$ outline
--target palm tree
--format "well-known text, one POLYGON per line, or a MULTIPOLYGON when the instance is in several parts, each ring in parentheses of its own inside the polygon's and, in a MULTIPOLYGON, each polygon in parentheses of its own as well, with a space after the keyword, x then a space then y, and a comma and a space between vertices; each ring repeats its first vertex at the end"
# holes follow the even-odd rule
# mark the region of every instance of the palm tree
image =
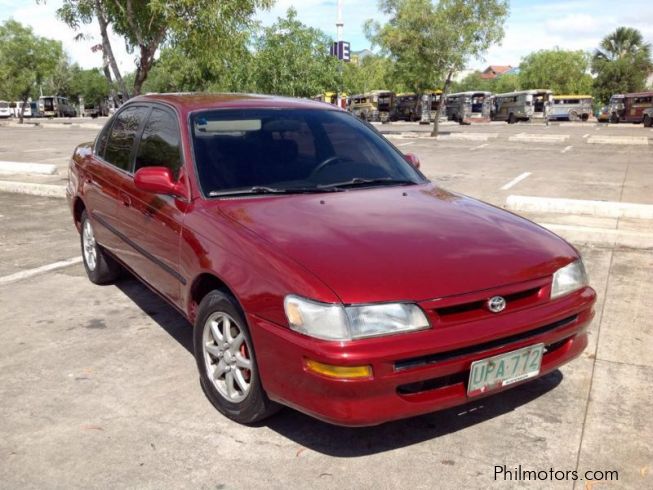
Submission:
POLYGON ((650 62, 651 50, 651 44, 645 43, 642 35, 638 29, 627 27, 619 27, 612 33, 607 36, 601 41, 600 46, 595 52, 594 57, 594 61, 613 61, 623 59, 629 57, 646 60, 650 62))

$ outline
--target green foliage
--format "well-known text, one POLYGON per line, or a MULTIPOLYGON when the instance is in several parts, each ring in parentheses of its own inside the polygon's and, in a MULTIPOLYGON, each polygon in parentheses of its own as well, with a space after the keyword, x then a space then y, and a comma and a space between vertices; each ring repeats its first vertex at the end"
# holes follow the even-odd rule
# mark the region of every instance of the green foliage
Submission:
POLYGON ((73 65, 70 71, 71 80, 66 93, 67 96, 76 103, 80 103, 80 97, 83 97, 85 106, 89 107, 95 105, 99 105, 110 93, 111 88, 107 80, 102 72, 99 68, 89 69, 82 69, 77 65, 73 65))
POLYGON ((263 30, 262 34, 256 41, 255 67, 256 73, 256 88, 258 92, 303 97, 309 97, 328 90, 333 90, 339 87, 338 60, 329 55, 330 39, 322 32, 314 28, 308 27, 298 21, 296 11, 291 7, 284 18, 279 18, 275 24, 263 30))
POLYGON ((480 91, 494 91, 494 84, 495 80, 481 78, 481 73, 477 71, 468 75, 459 82, 452 82, 451 92, 480 91))
POLYGON ((569 51, 556 48, 551 50, 541 50, 530 54, 523 58, 520 65, 520 80, 523 89, 535 89, 544 88, 549 89, 558 94, 587 94, 591 92, 592 86, 592 79, 588 72, 589 64, 589 59, 586 53, 581 50, 575 51, 569 51))
POLYGON ((58 16, 74 28, 79 28, 81 24, 87 24, 99 15, 103 16, 114 31, 123 37, 128 49, 138 53, 136 60, 137 68, 133 82, 133 94, 139 93, 152 68, 157 50, 162 46, 175 46, 185 55, 210 67, 224 54, 230 52, 232 41, 253 25, 253 17, 257 8, 267 8, 272 4, 271 0, 148 0, 137 1, 131 0, 122 1, 113 0, 64 0, 62 7, 58 11, 58 16))
POLYGON ((606 103, 613 94, 635 92, 644 90, 647 76, 653 69, 653 64, 651 60, 651 44, 645 43, 641 33, 636 29, 625 27, 620 27, 604 38, 601 42, 592 59, 591 67, 596 76, 594 80, 594 95, 601 103, 606 103))
POLYGON ((344 63, 343 74, 343 90, 349 94, 358 94, 367 92, 372 90, 383 89, 393 90, 398 92, 402 90, 399 83, 393 79, 394 70, 394 66, 391 60, 387 57, 375 55, 368 55, 358 63, 344 63))
POLYGON ((492 92, 497 93, 507 93, 517 91, 523 89, 521 81, 520 76, 516 74, 505 74, 500 76, 493 80, 493 88, 492 92))
POLYGON ((26 100, 46 78, 54 74, 58 66, 65 60, 61 43, 38 36, 33 33, 31 28, 24 26, 13 20, 9 20, 0 26, 0 98, 11 100, 26 100))
MULTIPOLYGON (((395 75, 414 92, 421 93, 435 86, 442 86, 446 94, 453 73, 461 71, 470 59, 482 57, 490 46, 501 41, 504 35, 503 26, 508 14, 508 0, 441 0, 435 4, 428 0, 380 0, 380 10, 390 18, 384 25, 369 19, 365 25, 366 34, 372 43, 378 45, 395 63, 395 75)), ((437 119, 433 134, 437 134, 437 119)))

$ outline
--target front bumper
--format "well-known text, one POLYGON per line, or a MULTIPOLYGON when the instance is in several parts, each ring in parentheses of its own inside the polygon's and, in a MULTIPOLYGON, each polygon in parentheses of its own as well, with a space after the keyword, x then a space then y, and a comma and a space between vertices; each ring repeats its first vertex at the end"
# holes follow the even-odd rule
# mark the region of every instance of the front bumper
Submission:
MULTIPOLYGON (((467 395, 467 382, 471 362, 542 342, 547 347, 539 376, 543 376, 581 354, 588 342, 586 330, 594 314, 595 292, 589 287, 543 306, 506 315, 499 321, 482 320, 487 334, 480 337, 478 326, 446 327, 449 332, 432 330, 349 342, 320 341, 294 332, 253 315, 248 316, 257 353, 257 360, 263 386, 271 399, 330 423, 348 426, 367 426, 432 412, 465 403, 470 400, 467 395), (350 380, 328 378, 305 370, 305 358, 328 364, 346 366, 371 365, 373 370, 373 378, 350 380)), ((488 392, 493 394, 504 389, 488 392)))

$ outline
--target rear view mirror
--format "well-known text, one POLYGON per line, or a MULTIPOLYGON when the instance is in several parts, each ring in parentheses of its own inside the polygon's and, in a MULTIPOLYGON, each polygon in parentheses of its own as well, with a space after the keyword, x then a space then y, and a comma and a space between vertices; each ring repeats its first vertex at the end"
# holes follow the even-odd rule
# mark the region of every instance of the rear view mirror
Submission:
POLYGON ((134 175, 134 182, 136 187, 141 190, 157 194, 174 195, 172 196, 187 198, 185 187, 178 182, 173 181, 173 175, 170 169, 166 167, 153 166, 140 168, 134 175))
POLYGON ((421 164, 419 159, 415 154, 411 153, 406 153, 408 154, 403 155, 407 162, 417 169, 419 169, 421 164))

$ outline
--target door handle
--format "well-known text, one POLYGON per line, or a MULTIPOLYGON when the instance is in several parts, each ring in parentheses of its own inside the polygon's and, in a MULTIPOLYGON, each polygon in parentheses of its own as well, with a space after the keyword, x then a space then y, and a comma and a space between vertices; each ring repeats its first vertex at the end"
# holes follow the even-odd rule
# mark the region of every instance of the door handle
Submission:
POLYGON ((121 196, 122 202, 124 207, 130 207, 132 203, 130 196, 123 192, 122 191, 121 196))

